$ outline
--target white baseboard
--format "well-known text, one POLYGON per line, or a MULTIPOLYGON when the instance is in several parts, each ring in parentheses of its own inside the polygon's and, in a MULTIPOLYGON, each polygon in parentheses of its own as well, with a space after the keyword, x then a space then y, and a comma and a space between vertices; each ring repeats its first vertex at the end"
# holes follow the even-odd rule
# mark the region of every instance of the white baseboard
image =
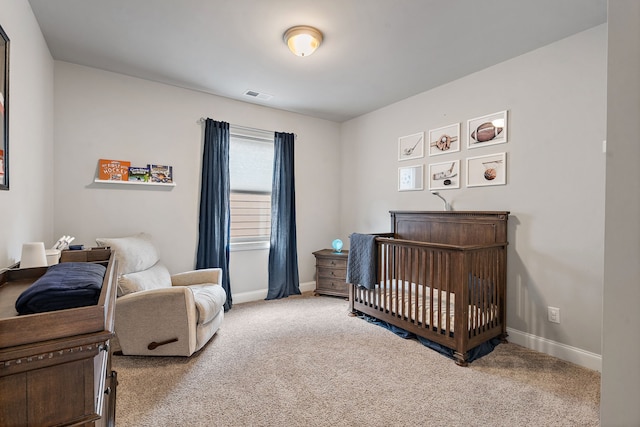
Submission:
MULTIPOLYGON (((249 302, 263 300, 267 297, 268 289, 261 289, 254 291, 239 293, 233 293, 232 298, 233 304, 249 302)), ((301 292, 314 291, 316 286, 315 280, 311 282, 301 283, 299 287, 301 292)))
POLYGON ((521 346, 550 355, 569 362, 600 372, 602 368, 602 359, 601 355, 553 341, 548 339, 510 328, 507 328, 508 337, 508 341, 521 346))

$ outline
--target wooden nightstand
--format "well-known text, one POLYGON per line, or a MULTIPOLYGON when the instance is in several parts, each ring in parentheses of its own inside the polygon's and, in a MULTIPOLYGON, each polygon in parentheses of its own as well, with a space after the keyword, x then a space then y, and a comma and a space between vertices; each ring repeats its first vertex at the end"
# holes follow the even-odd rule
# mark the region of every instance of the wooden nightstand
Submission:
POLYGON ((348 251, 344 250, 338 254, 331 249, 323 249, 313 253, 316 258, 316 286, 315 295, 321 294, 337 296, 348 298, 349 294, 348 284, 346 282, 346 276, 348 251))

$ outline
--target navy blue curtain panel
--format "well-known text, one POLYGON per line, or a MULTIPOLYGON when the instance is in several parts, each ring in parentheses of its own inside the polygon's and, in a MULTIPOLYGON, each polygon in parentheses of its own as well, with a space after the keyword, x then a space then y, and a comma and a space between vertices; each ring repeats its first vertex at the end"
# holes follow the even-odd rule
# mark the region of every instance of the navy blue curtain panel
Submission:
POLYGON ((275 132, 274 145, 274 160, 271 211, 271 230, 268 275, 268 289, 267 300, 277 299, 300 294, 299 283, 297 247, 295 197, 294 160, 294 134, 275 132))
POLYGON ((215 121, 207 117, 205 125, 199 222, 199 239, 197 251, 196 269, 215 268, 223 268, 223 279, 222 283, 227 295, 227 299, 224 307, 227 312, 232 306, 232 299, 229 276, 230 209, 229 195, 230 191, 229 168, 229 142, 230 138, 229 123, 215 121))

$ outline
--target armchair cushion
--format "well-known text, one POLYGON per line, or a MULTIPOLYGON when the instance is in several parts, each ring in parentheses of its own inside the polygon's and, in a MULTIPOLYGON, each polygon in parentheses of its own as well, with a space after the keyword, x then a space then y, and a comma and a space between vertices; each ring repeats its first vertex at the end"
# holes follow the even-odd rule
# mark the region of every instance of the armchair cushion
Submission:
POLYGON ((98 246, 110 247, 115 251, 115 255, 121 275, 145 270, 155 265, 159 259, 159 255, 151 240, 151 236, 145 233, 139 233, 136 235, 127 237, 111 238, 96 238, 98 246))
POLYGON ((118 281, 118 296, 123 296, 135 292, 146 290, 166 288, 171 287, 171 277, 169 271, 162 263, 158 262, 155 265, 148 269, 134 273, 122 274, 118 281))
POLYGON ((221 286, 203 285, 193 285, 188 287, 192 290, 194 299, 198 314, 198 324, 206 324, 215 318, 224 308, 224 304, 226 300, 226 294, 224 290, 221 286))

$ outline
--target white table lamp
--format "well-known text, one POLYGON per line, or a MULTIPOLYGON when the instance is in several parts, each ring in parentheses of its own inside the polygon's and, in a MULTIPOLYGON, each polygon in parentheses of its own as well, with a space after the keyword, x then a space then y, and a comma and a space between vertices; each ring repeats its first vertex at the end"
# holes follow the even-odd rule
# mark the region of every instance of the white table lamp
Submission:
POLYGON ((41 267, 47 266, 47 260, 45 248, 43 242, 29 242, 23 244, 22 249, 20 264, 20 268, 24 268, 41 267))

